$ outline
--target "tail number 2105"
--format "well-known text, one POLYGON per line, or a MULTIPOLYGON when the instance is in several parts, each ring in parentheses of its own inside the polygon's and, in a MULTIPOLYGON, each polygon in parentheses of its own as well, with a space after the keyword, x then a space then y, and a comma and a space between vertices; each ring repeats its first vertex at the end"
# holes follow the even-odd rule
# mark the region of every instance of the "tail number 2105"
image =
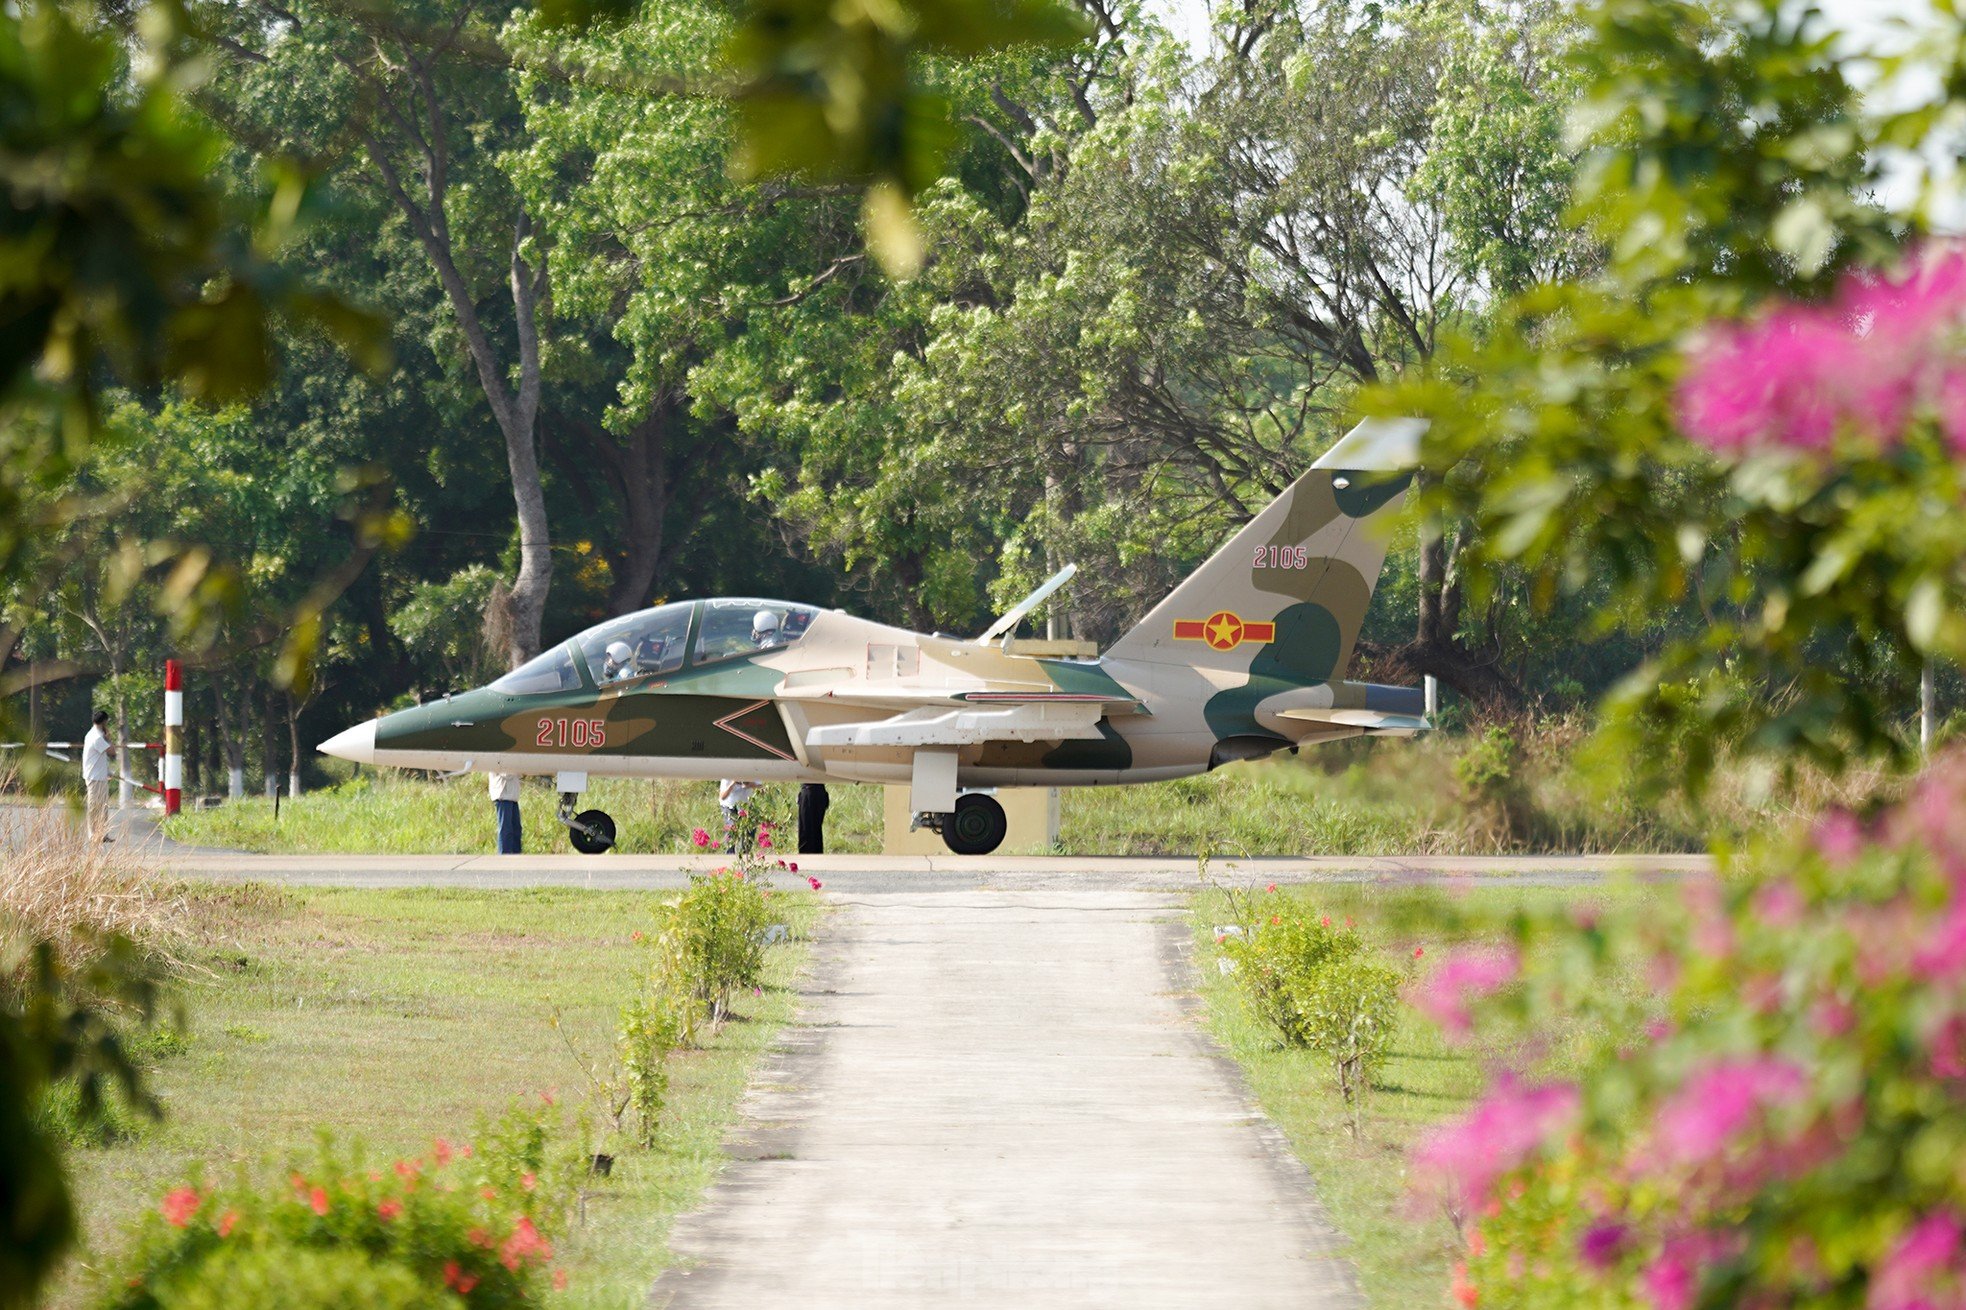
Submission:
POLYGON ((605 720, 577 718, 542 718, 539 722, 536 746, 546 748, 582 748, 605 746, 605 720))

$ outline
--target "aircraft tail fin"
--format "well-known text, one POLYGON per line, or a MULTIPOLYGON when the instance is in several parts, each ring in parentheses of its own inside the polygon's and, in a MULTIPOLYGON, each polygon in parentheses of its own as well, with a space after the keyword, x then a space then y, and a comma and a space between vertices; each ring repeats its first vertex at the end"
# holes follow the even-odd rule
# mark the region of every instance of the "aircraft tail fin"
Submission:
POLYGON ((1416 467, 1424 419, 1368 419, 1357 425, 1106 652, 1107 657, 1274 677, 1297 684, 1343 679, 1387 551, 1389 520, 1397 513, 1416 467))

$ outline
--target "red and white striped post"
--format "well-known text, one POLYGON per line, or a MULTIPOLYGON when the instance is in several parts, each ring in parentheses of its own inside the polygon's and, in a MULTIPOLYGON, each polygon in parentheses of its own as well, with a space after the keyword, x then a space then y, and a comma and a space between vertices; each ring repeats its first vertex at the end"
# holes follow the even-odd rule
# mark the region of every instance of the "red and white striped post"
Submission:
POLYGON ((177 815, 180 811, 183 774, 182 745, 182 731, 184 720, 184 704, 181 666, 179 660, 171 659, 166 662, 165 680, 163 793, 165 815, 177 815))

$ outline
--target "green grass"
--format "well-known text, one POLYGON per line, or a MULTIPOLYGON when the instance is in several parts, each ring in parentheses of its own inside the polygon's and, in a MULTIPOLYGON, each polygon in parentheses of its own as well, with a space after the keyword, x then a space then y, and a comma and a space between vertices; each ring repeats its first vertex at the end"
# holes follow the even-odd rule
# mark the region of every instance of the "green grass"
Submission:
MULTIPOLYGON (((198 1174, 221 1180, 238 1168, 276 1169, 280 1159, 309 1149, 321 1129, 363 1144, 373 1156, 422 1153, 436 1136, 469 1141, 478 1117, 495 1115, 515 1099, 554 1094, 561 1110, 577 1115, 586 1101, 585 1079, 548 1019, 557 1007, 570 1040, 591 1056, 607 1052, 616 1015, 647 961, 630 934, 650 926, 658 895, 638 893, 314 890, 283 892, 251 888, 196 890, 202 937, 181 992, 190 1017, 186 1037, 150 1058, 167 1117, 115 1145, 70 1151, 85 1225, 85 1250, 66 1272, 51 1304, 80 1305, 88 1298, 91 1268, 113 1259, 129 1221, 171 1186, 198 1174)), ((754 1064, 794 1009, 792 982, 805 948, 796 943, 771 949, 763 994, 740 998, 739 1015, 706 1049, 676 1055, 662 1143, 651 1153, 597 1143, 619 1157, 611 1179, 592 1184, 583 1222, 559 1247, 572 1280, 565 1304, 638 1307, 669 1257, 664 1240, 673 1217, 692 1207, 721 1164, 720 1143, 754 1064)), ((796 930, 809 926, 818 904, 789 895, 782 903, 796 930)))
MULTIPOLYGON (((1468 854, 1541 851, 1673 851, 1699 848, 1695 828, 1668 815, 1589 795, 1565 770, 1569 738, 1532 738, 1527 788, 1533 799, 1534 828, 1511 832, 1466 793, 1453 771, 1468 739, 1446 735, 1416 741, 1346 742, 1170 782, 1123 787, 1066 789, 1062 795, 1061 854, 1192 855, 1206 846, 1229 853, 1299 855, 1468 854)), ((387 770, 283 802, 277 822, 270 801, 251 799, 186 813, 166 824, 174 840, 235 849, 300 853, 455 853, 487 851, 492 846, 492 811, 481 776, 433 782, 387 770)), ((711 783, 596 779, 581 803, 614 816, 622 849, 631 852, 687 852, 692 828, 719 829, 721 820, 711 783)), ((833 786, 827 849, 849 854, 881 850, 881 792, 876 786, 833 786)), ((553 816, 558 800, 543 781, 528 781, 521 800, 526 850, 543 853, 568 850, 565 832, 553 816)), ((759 793, 766 808, 789 820, 793 788, 775 785, 759 793)))
MULTIPOLYGON (((1389 1057, 1364 1105, 1359 1139, 1352 1138, 1334 1077, 1318 1053, 1283 1047, 1273 1029, 1252 1016, 1232 976, 1221 973, 1213 926, 1231 921, 1222 895, 1209 892, 1196 899, 1193 919, 1203 1007, 1210 1030, 1240 1067, 1264 1111, 1278 1124, 1312 1175, 1327 1212, 1352 1244, 1346 1253, 1356 1266, 1370 1305, 1389 1309, 1446 1304, 1449 1269, 1461 1250, 1456 1234, 1438 1210, 1417 1205, 1407 1189, 1406 1153, 1431 1126, 1470 1107, 1484 1086, 1483 1061, 1503 1059, 1511 1053, 1449 1044, 1432 1024, 1407 1006, 1389 1057)), ((1416 945, 1434 954, 1450 943, 1425 927, 1444 895, 1437 891, 1392 892, 1362 887, 1294 888, 1277 894, 1304 899, 1321 913, 1354 917, 1367 939, 1394 958, 1408 959, 1416 945)), ((1642 889, 1593 889, 1583 892, 1485 887, 1457 897, 1453 908, 1466 917, 1497 923, 1517 908, 1656 894, 1642 889)))

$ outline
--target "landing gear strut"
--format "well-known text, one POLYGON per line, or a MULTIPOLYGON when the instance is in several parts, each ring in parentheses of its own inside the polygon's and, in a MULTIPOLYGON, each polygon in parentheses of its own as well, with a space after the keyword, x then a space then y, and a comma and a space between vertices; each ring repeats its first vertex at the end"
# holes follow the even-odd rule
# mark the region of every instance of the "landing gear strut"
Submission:
POLYGON ((574 813, 577 792, 561 792, 557 819, 568 828, 571 842, 575 850, 583 854, 599 854, 613 848, 616 837, 616 826, 611 817, 604 812, 594 809, 574 813))
POLYGON ((1001 844, 1007 833, 1007 817, 1001 805, 991 796, 979 793, 968 793, 958 797, 954 812, 943 816, 940 831, 945 843, 953 853, 964 855, 982 855, 991 853, 1001 844))

